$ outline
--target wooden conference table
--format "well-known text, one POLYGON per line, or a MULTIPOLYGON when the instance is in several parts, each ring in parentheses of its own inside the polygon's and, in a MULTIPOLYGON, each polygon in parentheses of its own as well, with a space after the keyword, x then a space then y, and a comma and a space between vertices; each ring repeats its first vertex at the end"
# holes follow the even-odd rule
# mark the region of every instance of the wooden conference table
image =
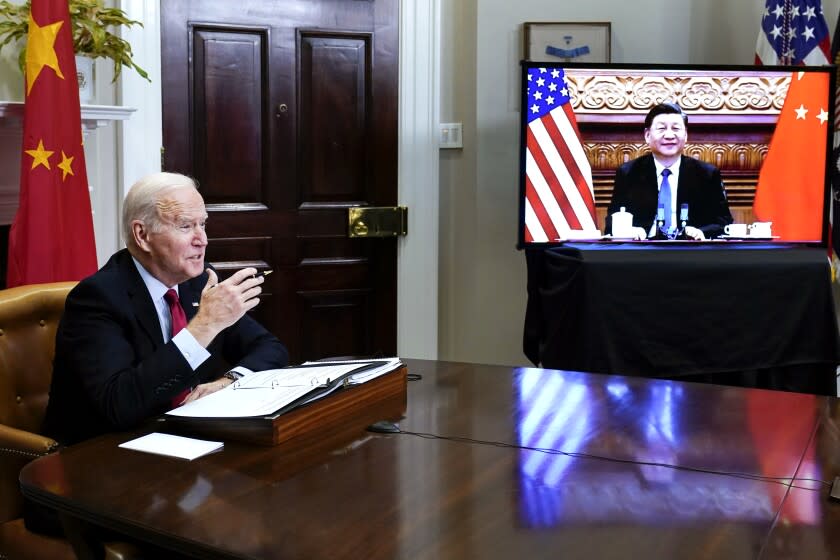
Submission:
POLYGON ((330 432, 271 448, 228 442, 222 451, 190 462, 117 448, 137 433, 108 435, 31 462, 21 473, 22 491, 33 500, 57 508, 65 515, 193 558, 339 559, 437 558, 718 558, 836 558, 840 556, 840 503, 828 500, 829 484, 840 471, 840 400, 822 396, 584 373, 414 360, 406 360, 410 372, 423 378, 409 383, 407 415, 398 434, 330 432))

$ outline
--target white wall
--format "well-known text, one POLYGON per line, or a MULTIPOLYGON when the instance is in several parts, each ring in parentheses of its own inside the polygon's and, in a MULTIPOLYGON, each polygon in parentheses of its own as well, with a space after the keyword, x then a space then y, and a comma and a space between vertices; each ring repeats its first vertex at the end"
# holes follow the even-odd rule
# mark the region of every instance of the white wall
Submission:
MULTIPOLYGON (((521 24, 526 21, 612 21, 612 62, 752 64, 764 0, 605 0, 586 2, 561 2, 550 0, 443 0, 441 121, 464 123, 464 150, 442 150, 440 170, 441 214, 440 313, 439 359, 516 365, 528 363, 521 350, 526 296, 526 273, 523 253, 516 251, 518 199, 518 111, 516 93, 522 45, 521 24)), ((829 28, 834 31, 840 0, 822 1, 829 28)))

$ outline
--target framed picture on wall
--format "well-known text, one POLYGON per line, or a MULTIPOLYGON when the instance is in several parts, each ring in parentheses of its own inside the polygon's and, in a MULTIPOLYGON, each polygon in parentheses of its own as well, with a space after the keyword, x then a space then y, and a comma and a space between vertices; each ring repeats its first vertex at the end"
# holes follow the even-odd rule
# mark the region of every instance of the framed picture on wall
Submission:
POLYGON ((534 61, 610 63, 611 22, 524 22, 525 59, 534 61))

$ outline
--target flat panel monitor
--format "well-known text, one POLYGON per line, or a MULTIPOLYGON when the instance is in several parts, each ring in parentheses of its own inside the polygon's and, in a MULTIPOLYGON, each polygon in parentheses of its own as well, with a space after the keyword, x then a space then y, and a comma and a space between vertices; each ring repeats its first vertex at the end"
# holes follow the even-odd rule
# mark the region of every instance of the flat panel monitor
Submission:
MULTIPOLYGON (((705 239, 716 241, 763 241, 823 246, 828 245, 829 163, 834 131, 835 66, 806 67, 609 64, 590 64, 523 61, 521 78, 519 248, 572 240, 613 240, 626 235, 629 213, 635 233, 643 231, 646 240, 655 239, 671 206, 671 238, 681 225, 702 229, 705 239), (685 117, 683 142, 677 174, 676 200, 661 201, 661 159, 674 149, 673 131, 664 131, 655 145, 656 127, 646 127, 646 117, 661 103, 677 107, 685 117)), ((653 124, 665 119, 654 117, 653 124)))

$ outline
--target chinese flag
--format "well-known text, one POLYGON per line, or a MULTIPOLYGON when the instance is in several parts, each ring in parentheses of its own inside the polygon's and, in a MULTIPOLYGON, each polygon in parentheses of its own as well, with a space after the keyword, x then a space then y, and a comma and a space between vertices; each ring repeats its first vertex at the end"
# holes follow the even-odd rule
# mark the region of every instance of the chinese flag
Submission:
POLYGON ((96 271, 97 265, 91 210, 82 141, 79 96, 67 0, 32 0, 25 63, 25 102, 20 183, 19 207, 10 231, 9 244, 7 286, 80 279, 96 271))
POLYGON ((772 221, 772 233, 779 236, 781 240, 822 240, 822 222, 825 181, 825 153, 821 150, 814 150, 815 139, 826 137, 828 122, 828 74, 797 72, 793 76, 764 162, 761 168, 754 203, 754 212, 758 221, 772 221))

